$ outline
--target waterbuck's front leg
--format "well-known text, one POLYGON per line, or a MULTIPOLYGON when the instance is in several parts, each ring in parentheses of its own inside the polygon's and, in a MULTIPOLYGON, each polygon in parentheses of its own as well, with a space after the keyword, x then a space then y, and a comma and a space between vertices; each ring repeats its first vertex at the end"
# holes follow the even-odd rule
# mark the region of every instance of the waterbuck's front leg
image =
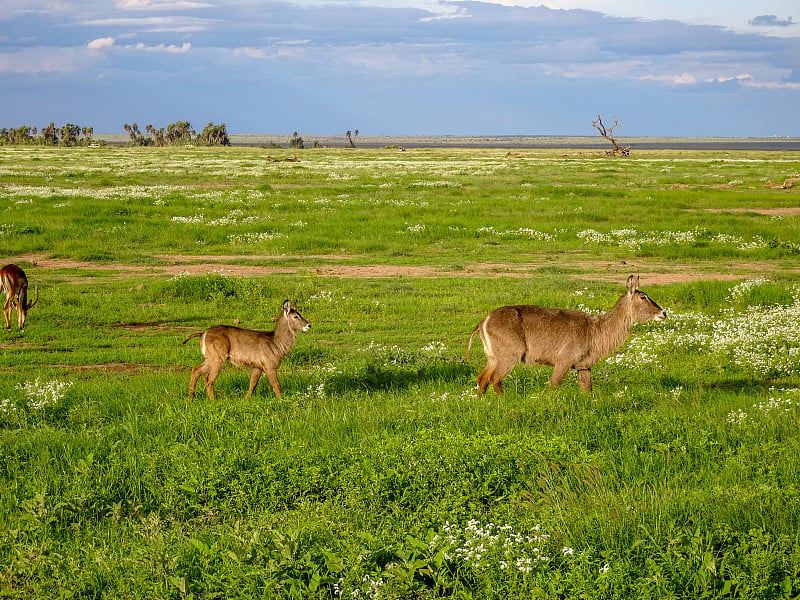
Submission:
POLYGON ((586 391, 591 391, 592 389, 591 369, 582 369, 578 370, 579 382, 582 389, 586 391))
POLYGON ((256 387, 263 372, 261 368, 254 368, 251 373, 249 388, 245 398, 249 399, 250 398, 255 388, 256 387))
POLYGON ((556 363, 554 366, 549 385, 551 389, 558 387, 563 380, 571 367, 569 363, 563 362, 560 363, 556 363))
POLYGON ((276 395, 279 399, 282 398, 281 386, 277 377, 277 367, 269 367, 266 369, 266 373, 272 387, 276 395))

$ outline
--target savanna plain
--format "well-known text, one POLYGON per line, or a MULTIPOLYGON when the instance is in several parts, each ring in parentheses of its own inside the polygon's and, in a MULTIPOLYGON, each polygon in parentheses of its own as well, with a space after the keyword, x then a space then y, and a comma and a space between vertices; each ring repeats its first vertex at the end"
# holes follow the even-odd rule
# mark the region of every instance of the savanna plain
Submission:
POLYGON ((94 148, 0 147, 0 261, 21 266, 39 295, 23 331, 0 331, 0 596, 12 598, 795 598, 800 592, 800 188, 800 153, 778 151, 635 151, 624 159, 575 150, 420 149, 94 148), (547 390, 550 368, 518 366, 504 382, 505 396, 475 394, 475 380, 485 360, 480 344, 462 358, 472 328, 494 308, 509 304, 536 304, 601 313, 623 295, 629 274, 669 314, 666 321, 637 324, 624 345, 594 367, 594 391, 582 392, 573 371, 556 390, 547 390), (210 403, 201 384, 193 401, 187 398, 190 369, 202 360, 194 334, 217 323, 268 330, 288 298, 311 323, 281 367, 282 399, 263 380, 247 400, 248 370, 226 365, 210 403))

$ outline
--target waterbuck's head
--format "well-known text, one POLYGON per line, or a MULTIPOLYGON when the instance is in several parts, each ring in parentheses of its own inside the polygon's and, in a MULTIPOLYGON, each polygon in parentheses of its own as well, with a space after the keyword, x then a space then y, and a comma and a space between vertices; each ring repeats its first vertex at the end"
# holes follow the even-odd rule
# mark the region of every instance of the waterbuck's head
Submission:
POLYGON ((291 303, 288 299, 283 302, 283 310, 282 317, 292 331, 306 331, 311 328, 311 324, 297 311, 296 303, 291 303))
POLYGON ((666 312, 645 293, 638 289, 639 278, 630 275, 627 281, 627 287, 628 291, 626 297, 629 303, 629 308, 632 320, 635 322, 646 322, 652 320, 656 320, 661 321, 666 319, 666 312))

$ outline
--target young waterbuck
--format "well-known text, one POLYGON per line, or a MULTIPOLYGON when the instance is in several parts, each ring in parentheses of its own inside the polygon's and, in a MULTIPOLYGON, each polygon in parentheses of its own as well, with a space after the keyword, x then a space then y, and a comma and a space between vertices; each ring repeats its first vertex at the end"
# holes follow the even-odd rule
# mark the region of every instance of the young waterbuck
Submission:
POLYGON ((36 286, 35 297, 33 301, 28 303, 27 299, 28 281, 24 272, 21 268, 14 264, 10 264, 0 268, 0 290, 6 294, 6 299, 3 307, 3 311, 7 329, 11 332, 11 315, 13 308, 16 308, 18 325, 19 330, 23 331, 27 315, 27 311, 37 303, 38 299, 38 285, 36 286))
POLYGON ((575 310, 549 308, 532 305, 506 306, 496 309, 477 325, 469 338, 465 358, 469 355, 474 335, 480 335, 487 361, 477 380, 478 394, 482 395, 491 382, 497 395, 502 395, 502 381, 518 363, 546 365, 554 367, 549 386, 553 388, 557 387, 571 368, 577 369, 581 387, 585 390, 592 390, 591 368, 601 359, 621 346, 628 337, 633 323, 665 319, 667 313, 638 288, 638 279, 631 275, 627 281, 627 291, 608 312, 598 316, 575 310))
POLYGON ((296 305, 285 300, 274 331, 267 332, 244 329, 231 326, 219 325, 192 335, 183 342, 184 344, 194 337, 200 337, 200 348, 205 359, 204 362, 192 368, 189 390, 189 399, 194 397, 196 383, 200 375, 204 375, 207 395, 212 402, 215 398, 214 383, 227 359, 235 366, 244 366, 252 368, 247 398, 251 396, 261 376, 265 372, 277 397, 281 397, 281 389, 277 376, 277 371, 283 359, 291 350, 295 344, 297 332, 309 330, 312 325, 296 310, 296 305))

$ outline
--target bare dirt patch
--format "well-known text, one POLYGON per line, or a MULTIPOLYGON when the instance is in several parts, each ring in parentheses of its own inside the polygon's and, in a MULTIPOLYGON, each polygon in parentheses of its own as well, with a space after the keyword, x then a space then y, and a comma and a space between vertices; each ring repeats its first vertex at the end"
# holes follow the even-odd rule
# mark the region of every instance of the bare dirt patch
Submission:
POLYGON ((130 373, 139 373, 145 371, 158 371, 164 369, 156 365, 140 363, 122 363, 117 362, 113 363, 107 363, 83 365, 68 365, 64 364, 56 365, 52 365, 53 367, 71 371, 82 372, 130 373))
POLYGON ((138 322, 134 323, 113 323, 106 325, 113 328, 118 328, 137 332, 154 331, 152 330, 165 331, 192 332, 197 331, 197 327, 193 327, 178 325, 173 325, 161 322, 138 322))
POLYGON ((769 187, 772 189, 788 189, 800 184, 800 175, 794 177, 788 178, 781 184, 771 184, 769 187))
POLYGON ((697 184, 692 185, 680 183, 674 183, 662 189, 675 190, 698 189, 729 190, 738 188, 738 186, 730 184, 701 185, 697 184))
POLYGON ((796 215, 800 214, 800 207, 782 207, 778 208, 761 209, 755 208, 740 208, 718 209, 706 209, 707 212, 720 213, 753 213, 770 216, 777 216, 796 215))
MULTIPOLYGON (((534 258, 526 262, 504 263, 471 263, 458 270, 444 269, 429 265, 339 264, 347 256, 321 255, 315 257, 320 261, 312 265, 285 266, 242 265, 229 262, 243 257, 219 256, 160 255, 161 260, 168 260, 170 264, 155 266, 115 264, 102 264, 59 258, 52 259, 42 254, 32 254, 8 259, 10 261, 29 261, 38 269, 54 270, 65 269, 83 269, 97 271, 114 271, 121 278, 137 278, 140 282, 146 275, 176 275, 181 274, 202 275, 214 273, 235 277, 266 277, 272 275, 314 274, 323 277, 353 278, 440 277, 526 278, 539 276, 542 269, 564 268, 572 280, 621 281, 631 273, 640 275, 643 284, 657 285, 705 280, 729 280, 752 279, 778 272, 799 272, 800 266, 796 263, 729 261, 725 263, 702 261, 683 264, 645 259, 615 262, 584 260, 558 260, 551 257, 534 258), (324 263, 335 260, 337 264, 324 263)), ((751 210, 767 214, 800 214, 800 206, 778 209, 731 209, 737 211, 751 210)), ((170 329, 180 329, 167 323, 118 324, 117 326, 138 330, 159 327, 170 329)), ((89 283, 91 276, 71 280, 72 283, 89 283)), ((299 256, 286 259, 309 258, 299 256)))
MULTIPOLYGON (((673 272, 651 273, 640 273, 640 283, 643 287, 646 285, 665 285, 679 283, 686 283, 696 281, 734 281, 746 279, 755 279, 763 276, 763 272, 741 273, 711 273, 680 271, 673 272)), ((618 275, 587 274, 578 277, 584 280, 611 282, 622 281, 618 275)))
MULTIPOLYGON (((247 259, 247 256, 239 255, 197 255, 175 254, 160 254, 155 256, 158 258, 174 264, 205 262, 232 262, 239 260, 247 259)), ((322 261, 343 261, 352 260, 359 257, 355 255, 331 254, 310 254, 301 256, 286 256, 287 259, 299 258, 310 259, 314 259, 322 261)))
POLYGON ((378 265, 363 265, 359 266, 349 265, 329 265, 310 269, 313 273, 327 277, 356 278, 412 277, 428 277, 436 275, 446 276, 453 275, 432 267, 422 266, 378 265))

